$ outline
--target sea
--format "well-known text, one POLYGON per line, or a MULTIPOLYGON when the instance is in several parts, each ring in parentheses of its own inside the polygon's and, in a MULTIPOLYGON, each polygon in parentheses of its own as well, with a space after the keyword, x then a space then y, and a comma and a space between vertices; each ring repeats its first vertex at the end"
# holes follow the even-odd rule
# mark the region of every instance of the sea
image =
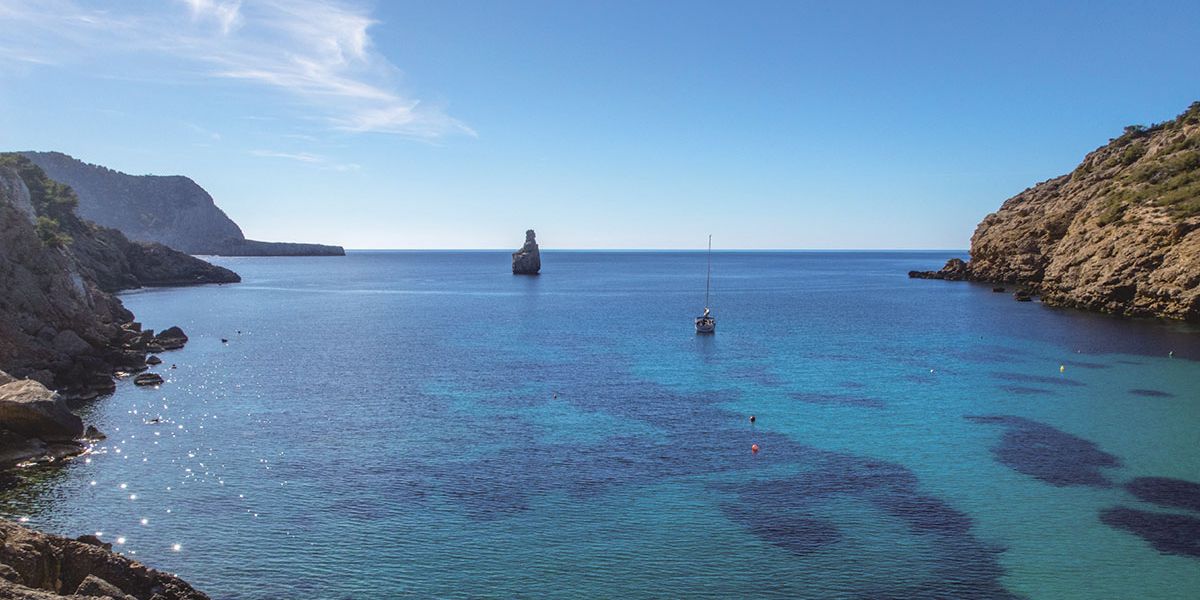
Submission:
POLYGON ((121 297, 146 328, 184 327, 191 340, 183 350, 162 353, 164 385, 143 389, 121 380, 115 394, 81 408, 85 420, 108 434, 91 452, 59 467, 26 469, 4 483, 0 515, 60 535, 95 534, 136 560, 179 575, 216 599, 332 598, 901 598, 1192 599, 1200 597, 1200 329, 1179 323, 1119 318, 1016 301, 989 285, 909 279, 907 270, 937 268, 955 252, 716 252, 711 256, 715 336, 696 335, 692 320, 704 309, 705 252, 545 251, 541 276, 513 276, 507 251, 361 251, 338 258, 213 258, 243 276, 241 284, 136 290, 121 297))

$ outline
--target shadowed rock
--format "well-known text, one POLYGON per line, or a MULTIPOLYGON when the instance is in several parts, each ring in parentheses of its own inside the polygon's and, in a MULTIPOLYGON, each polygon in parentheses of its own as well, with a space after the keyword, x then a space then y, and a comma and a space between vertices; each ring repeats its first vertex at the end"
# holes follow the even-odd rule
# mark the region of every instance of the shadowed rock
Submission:
POLYGON ((535 275, 539 273, 541 264, 540 259, 540 251, 535 239, 535 231, 531 229, 526 231, 526 238, 523 247, 512 254, 512 270, 513 274, 535 275))

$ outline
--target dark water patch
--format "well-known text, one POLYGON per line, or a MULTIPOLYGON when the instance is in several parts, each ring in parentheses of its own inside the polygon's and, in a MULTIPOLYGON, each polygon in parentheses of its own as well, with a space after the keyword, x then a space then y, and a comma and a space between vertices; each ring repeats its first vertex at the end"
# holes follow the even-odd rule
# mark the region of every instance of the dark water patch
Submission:
POLYGON ((732 369, 731 376, 739 380, 743 380, 752 382, 765 387, 778 387, 784 384, 784 380, 770 368, 764 365, 754 365, 732 369))
POLYGON ((1056 395, 1056 392, 1040 388, 1024 386, 1006 386, 1000 386, 1000 389, 1013 394, 1026 396, 1039 395, 1056 395))
POLYGON ((930 385, 938 383, 935 373, 929 372, 931 373, 917 374, 908 374, 901 378, 911 383, 926 385, 930 385))
POLYGON ((1095 370, 1106 369, 1110 366, 1102 363, 1071 360, 1068 360, 1063 362, 1063 365, 1072 367, 1095 370))
POLYGON ((1130 389, 1128 393, 1138 396, 1156 398, 1162 398, 1175 397, 1175 395, 1171 393, 1159 390, 1140 388, 1135 389, 1130 389))
POLYGON ((869 408, 884 408, 885 403, 877 399, 858 395, 812 392, 794 392, 789 394, 791 398, 811 404, 850 406, 869 408))
POLYGON ((1139 361, 1126 359, 1119 359, 1114 362, 1119 364, 1126 365, 1137 366, 1141 366, 1145 364, 1143 361, 1139 361))
POLYGON ((951 355, 965 362, 984 364, 1010 364, 1014 362, 1025 360, 1027 356, 1025 352, 1009 347, 994 345, 973 345, 952 353, 951 355))
POLYGON ((1042 423, 1021 417, 1001 415, 987 416, 966 416, 967 420, 978 423, 1002 425, 1006 428, 1000 442, 991 449, 997 461, 1017 471, 1056 486, 1068 486, 1079 485, 1099 487, 1106 487, 1112 485, 1100 468, 1121 466, 1120 459, 1099 449, 1096 444, 1042 423))
POLYGON ((787 478, 734 483, 724 482, 710 484, 719 489, 736 493, 738 501, 723 504, 723 510, 732 520, 744 524, 750 532, 767 542, 801 555, 818 551, 840 539, 836 517, 815 518, 815 506, 850 498, 867 503, 904 524, 912 536, 925 540, 936 552, 929 579, 915 582, 895 582, 896 588, 873 588, 855 591, 860 597, 881 598, 941 597, 946 598, 1014 598, 999 582, 1004 572, 999 560, 1002 549, 981 542, 972 535, 973 523, 969 516, 940 499, 920 492, 918 479, 909 469, 897 464, 832 453, 823 453, 818 459, 809 463, 812 469, 787 478))
POLYGON ((739 523, 760 539, 800 556, 816 552, 833 545, 840 541, 843 537, 837 525, 827 520, 801 514, 789 509, 788 505, 773 507, 777 510, 766 511, 739 504, 722 504, 722 511, 733 520, 739 523))
MULTIPOLYGON (((919 492, 917 476, 901 465, 821 450, 761 427, 747 428, 744 415, 736 415, 719 407, 744 400, 739 389, 686 393, 632 377, 608 361, 580 359, 568 379, 547 372, 547 384, 575 409, 651 425, 653 433, 624 433, 597 439, 545 442, 537 422, 505 421, 496 426, 512 443, 466 459, 442 462, 428 476, 431 497, 448 498, 469 518, 482 521, 503 519, 535 508, 537 498, 560 494, 584 503, 635 486, 659 485, 666 481, 698 477, 742 480, 746 483, 710 483, 734 493, 737 500, 720 504, 722 512, 758 539, 797 555, 816 553, 842 540, 834 503, 840 498, 864 501, 906 526, 910 535, 939 550, 932 556, 912 557, 914 571, 939 574, 935 579, 961 582, 959 597, 1009 597, 998 582, 1003 574, 996 549, 974 538, 970 519, 941 500, 919 492), (779 467, 806 469, 803 474, 782 479, 757 480, 756 473, 777 473, 779 467), (758 444, 760 453, 751 453, 750 444, 758 444)), ((824 404, 881 407, 884 402, 856 393, 853 384, 843 393, 799 394, 800 399, 824 404)), ((872 591, 850 584, 849 595, 872 591)), ((497 381, 511 381, 507 375, 499 374, 497 381)), ((493 381, 486 389, 503 389, 493 381)))
POLYGON ((1126 489, 1140 500, 1172 508, 1180 508, 1200 512, 1200 483, 1165 477, 1138 477, 1125 484, 1126 489))
POLYGON ((840 388, 854 390, 861 389, 865 389, 867 386, 863 383, 855 381, 843 381, 838 384, 840 388))
POLYGON ((1023 373, 1009 372, 994 372, 990 375, 997 379, 1018 383, 1081 387, 1086 384, 1070 379, 1064 376, 1051 376, 1031 375, 1023 373))
POLYGON ((1143 511, 1125 507, 1113 507, 1100 512, 1100 520, 1111 527, 1122 529, 1140 537, 1149 543, 1157 550, 1164 553, 1200 558, 1200 518, 1187 515, 1143 511))

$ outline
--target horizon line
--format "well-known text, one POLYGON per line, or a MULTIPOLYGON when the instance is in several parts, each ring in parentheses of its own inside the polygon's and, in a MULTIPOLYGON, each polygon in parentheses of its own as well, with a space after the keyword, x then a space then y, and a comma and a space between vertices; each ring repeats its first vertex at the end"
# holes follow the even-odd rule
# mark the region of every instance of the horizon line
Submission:
MULTIPOLYGON (((726 248, 711 250, 716 253, 751 252, 805 252, 820 253, 845 252, 969 252, 969 249, 941 248, 726 248)), ((347 252, 516 252, 510 248, 358 248, 342 247, 347 252)), ((694 252, 705 253, 707 249, 670 248, 540 248, 540 252, 694 252)))

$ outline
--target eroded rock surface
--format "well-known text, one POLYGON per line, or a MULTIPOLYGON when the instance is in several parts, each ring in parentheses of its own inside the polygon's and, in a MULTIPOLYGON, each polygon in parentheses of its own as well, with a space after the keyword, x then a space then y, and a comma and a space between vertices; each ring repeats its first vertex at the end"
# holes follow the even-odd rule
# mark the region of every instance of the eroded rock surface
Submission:
POLYGON ((41 533, 6 521, 0 521, 0 599, 55 600, 106 597, 124 600, 131 598, 139 600, 207 600, 207 596, 177 577, 156 570, 123 556, 114 553, 103 546, 41 533))
POLYGON ((1089 154, 1073 172, 1038 184, 1007 200, 998 211, 984 218, 972 236, 970 261, 963 270, 948 266, 939 272, 911 272, 912 277, 970 280, 1023 285, 1041 296, 1044 303, 1133 316, 1155 316, 1200 322, 1200 101, 1174 120, 1148 127, 1130 126, 1123 135, 1089 154))
POLYGON ((526 231, 526 238, 523 246, 517 251, 512 254, 512 272, 515 274, 522 274, 533 275, 539 273, 541 264, 539 248, 535 238, 535 233, 532 229, 526 231))

